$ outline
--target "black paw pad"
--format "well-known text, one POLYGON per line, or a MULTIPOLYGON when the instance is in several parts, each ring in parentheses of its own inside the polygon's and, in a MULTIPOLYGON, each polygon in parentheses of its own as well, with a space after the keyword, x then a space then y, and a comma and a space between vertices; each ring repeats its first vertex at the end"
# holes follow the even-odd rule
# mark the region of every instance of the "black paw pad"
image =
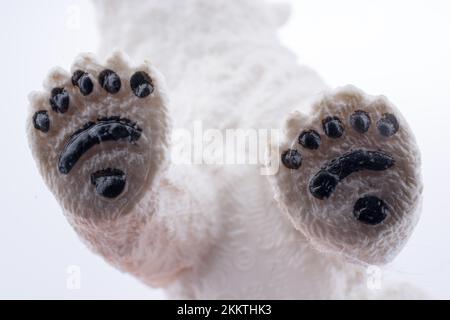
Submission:
POLYGON ((60 173, 67 174, 72 170, 75 165, 85 153, 95 146, 103 142, 124 140, 133 143, 140 139, 142 130, 133 122, 127 119, 122 119, 114 117, 112 118, 101 119, 95 123, 90 122, 84 125, 82 129, 76 131, 70 138, 60 155, 58 166, 60 173))
POLYGON ((74 73, 72 77, 72 81, 73 85, 78 87, 81 93, 85 96, 86 96, 92 93, 94 86, 94 85, 91 79, 87 73, 83 71, 79 70, 74 73))
POLYGON ((62 113, 64 113, 68 111, 69 105, 70 100, 68 92, 62 88, 54 88, 51 93, 50 104, 52 108, 55 112, 62 113))
POLYGON ((125 188, 126 182, 126 176, 124 172, 120 170, 116 169, 105 169, 92 174, 91 177, 91 183, 95 186, 97 194, 103 197, 111 199, 118 197, 122 193, 125 188))
POLYGON ((314 150, 318 149, 321 143, 321 139, 320 134, 313 130, 308 130, 310 131, 305 131, 300 135, 299 139, 299 143, 305 148, 309 149, 314 150))
POLYGON ((154 89, 151 78, 150 77, 147 73, 143 72, 137 72, 131 77, 130 81, 130 85, 133 92, 136 96, 140 98, 144 98, 148 96, 153 93, 154 89))
POLYGON ((321 199, 329 198, 336 188, 340 180, 337 176, 325 170, 321 170, 316 174, 314 178, 311 182, 309 188, 310 192, 317 198, 323 200, 321 199))
POLYGON ((296 150, 287 150, 282 154, 281 158, 283 165, 289 169, 293 169, 296 170, 300 168, 302 163, 302 157, 300 153, 296 150))
POLYGON ((322 200, 331 196, 339 182, 346 178, 353 173, 364 170, 375 171, 382 171, 391 168, 395 163, 394 158, 387 154, 377 151, 355 150, 332 160, 314 176, 310 182, 310 192, 315 197, 322 200))
POLYGON ((372 196, 368 196, 361 198, 355 203, 354 210, 354 215, 357 220, 365 224, 372 225, 378 225, 386 219, 388 212, 388 208, 384 202, 384 201, 376 197, 372 196))
POLYGON ((341 120, 337 117, 328 117, 323 120, 322 125, 323 123, 323 129, 326 135, 331 138, 339 138, 343 135, 344 131, 344 126, 341 120))
POLYGON ((380 134, 386 137, 390 137, 394 135, 398 132, 399 128, 399 124, 397 118, 392 114, 384 114, 382 118, 377 122, 377 127, 380 134))
POLYGON ((351 115, 350 119, 350 123, 353 128, 353 129, 362 134, 366 133, 369 129, 371 125, 371 120, 369 115, 367 112, 359 110, 360 111, 355 111, 355 113, 351 115))
POLYGON ((33 117, 33 122, 35 129, 39 130, 45 133, 47 133, 49 131, 50 127, 50 120, 47 111, 39 111, 35 113, 33 117))
POLYGON ((99 82, 102 87, 103 88, 108 92, 112 94, 114 94, 120 91, 121 87, 121 82, 120 78, 117 73, 113 71, 108 69, 101 72, 99 76, 99 82))

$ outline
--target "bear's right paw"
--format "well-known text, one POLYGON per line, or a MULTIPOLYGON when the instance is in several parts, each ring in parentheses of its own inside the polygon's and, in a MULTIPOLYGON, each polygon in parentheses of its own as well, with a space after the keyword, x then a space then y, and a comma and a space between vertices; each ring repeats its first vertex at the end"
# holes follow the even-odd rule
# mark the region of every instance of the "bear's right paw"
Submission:
POLYGON ((81 55, 74 63, 71 75, 59 69, 52 72, 45 83, 46 91, 30 94, 31 111, 28 127, 30 144, 34 155, 42 174, 50 188, 65 209, 75 215, 93 218, 110 217, 126 214, 145 192, 149 190, 155 175, 165 167, 169 128, 167 113, 167 103, 163 94, 163 84, 157 71, 146 63, 137 68, 130 67, 122 54, 116 53, 109 58, 105 66, 100 65, 90 54, 81 55))

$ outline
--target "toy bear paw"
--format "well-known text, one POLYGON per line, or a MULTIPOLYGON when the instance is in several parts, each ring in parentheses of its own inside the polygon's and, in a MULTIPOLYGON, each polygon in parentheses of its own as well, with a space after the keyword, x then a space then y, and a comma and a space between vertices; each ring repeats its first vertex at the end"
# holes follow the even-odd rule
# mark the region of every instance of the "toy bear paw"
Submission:
POLYGON ((70 74, 60 69, 55 69, 45 82, 45 92, 33 92, 30 96, 31 110, 28 125, 28 134, 31 147, 39 168, 46 182, 65 210, 74 214, 92 218, 111 217, 125 214, 150 186, 156 175, 163 167, 165 162, 169 128, 164 90, 161 76, 153 67, 145 64, 135 68, 130 66, 122 54, 116 53, 107 60, 106 65, 100 65, 91 54, 80 55, 74 63, 70 74))
POLYGON ((277 151, 281 159, 281 168, 273 180, 277 197, 296 228, 304 233, 318 249, 325 251, 338 252, 358 261, 373 264, 383 264, 394 258, 409 237, 418 219, 420 199, 422 188, 420 172, 420 155, 412 133, 403 117, 384 97, 368 96, 358 89, 349 86, 326 95, 312 107, 311 117, 298 112, 293 113, 287 121, 284 140, 277 151))

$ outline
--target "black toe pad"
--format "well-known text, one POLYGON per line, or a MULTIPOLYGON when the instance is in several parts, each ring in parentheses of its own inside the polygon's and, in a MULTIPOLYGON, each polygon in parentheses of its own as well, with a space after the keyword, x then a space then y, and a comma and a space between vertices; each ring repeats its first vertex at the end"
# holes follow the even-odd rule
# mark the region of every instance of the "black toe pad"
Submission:
POLYGON ((51 106, 54 111, 60 113, 64 113, 68 111, 70 100, 68 92, 63 88, 54 88, 51 93, 50 104, 51 106))
POLYGON ((133 92, 136 96, 140 98, 144 98, 148 96, 153 93, 154 89, 151 78, 150 77, 147 73, 143 72, 137 72, 131 77, 130 81, 130 85, 133 92))
POLYGON ((107 70, 102 71, 99 76, 99 82, 102 87, 103 88, 108 92, 112 94, 118 93, 120 91, 121 87, 121 82, 120 78, 117 73, 111 70, 107 69, 107 70))
POLYGON ((305 131, 300 135, 299 139, 299 143, 305 148, 309 149, 314 150, 318 149, 321 143, 321 139, 320 134, 313 130, 308 130, 310 131, 305 131))
POLYGON ((323 129, 326 135, 331 138, 339 138, 343 135, 344 131, 344 126, 341 120, 337 117, 328 117, 323 120, 322 125, 323 123, 323 129))
POLYGON ((91 79, 87 73, 83 71, 79 70, 74 73, 72 77, 72 81, 73 85, 78 87, 81 93, 85 96, 86 96, 92 93, 94 86, 94 85, 91 79))
POLYGON ((397 118, 392 114, 384 114, 382 118, 377 122, 377 127, 380 134, 386 137, 390 137, 396 134, 398 131, 400 127, 397 118))
POLYGON ((281 159, 284 166, 288 168, 289 169, 295 169, 293 170, 299 169, 302 163, 302 157, 300 153, 296 150, 286 150, 282 155, 281 159))
POLYGON ((50 127, 50 120, 47 111, 39 111, 35 113, 33 117, 33 122, 35 129, 39 130, 45 133, 47 133, 49 131, 50 127))
POLYGON ((352 114, 350 118, 350 123, 354 130, 362 134, 367 132, 369 129, 371 125, 371 120, 369 115, 367 112, 359 110, 352 114))

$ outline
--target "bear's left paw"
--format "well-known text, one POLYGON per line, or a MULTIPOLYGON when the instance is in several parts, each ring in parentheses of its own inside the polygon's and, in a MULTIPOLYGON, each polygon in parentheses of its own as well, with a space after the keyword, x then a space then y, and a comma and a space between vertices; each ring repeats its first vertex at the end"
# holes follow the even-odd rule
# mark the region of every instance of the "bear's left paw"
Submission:
POLYGON ((395 256, 409 237, 418 217, 418 206, 422 188, 420 174, 420 156, 412 134, 405 120, 395 108, 383 97, 372 97, 353 87, 349 86, 326 95, 314 105, 311 118, 300 113, 293 113, 287 121, 285 140, 277 151, 281 158, 281 168, 273 180, 278 198, 297 229, 303 232, 318 248, 342 253, 351 258, 368 263, 378 264, 387 262, 395 256))

